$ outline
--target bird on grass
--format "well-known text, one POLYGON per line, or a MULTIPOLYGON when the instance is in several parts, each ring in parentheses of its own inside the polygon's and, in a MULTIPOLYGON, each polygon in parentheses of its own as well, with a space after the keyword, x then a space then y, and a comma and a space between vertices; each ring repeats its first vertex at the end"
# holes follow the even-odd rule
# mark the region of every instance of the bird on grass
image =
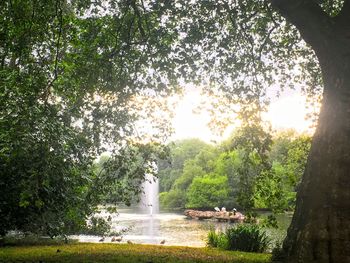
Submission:
POLYGON ((113 237, 111 240, 111 242, 121 242, 122 241, 122 237, 118 236, 120 237, 113 237))
POLYGON ((126 242, 129 244, 133 244, 133 242, 129 240, 126 242))
POLYGON ((159 243, 161 244, 165 244, 166 240, 163 240, 159 243))
POLYGON ((56 253, 60 253, 61 251, 62 250, 58 249, 57 248, 56 253))
POLYGON ((100 242, 104 242, 105 238, 103 237, 98 241, 100 242))

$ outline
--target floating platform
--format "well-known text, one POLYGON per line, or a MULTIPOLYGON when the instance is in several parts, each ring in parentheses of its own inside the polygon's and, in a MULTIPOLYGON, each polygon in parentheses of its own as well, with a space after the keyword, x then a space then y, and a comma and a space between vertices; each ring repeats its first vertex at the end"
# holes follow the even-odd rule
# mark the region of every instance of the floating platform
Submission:
POLYGON ((215 219, 221 222, 230 222, 234 223, 239 222, 237 223, 243 222, 245 218, 243 214, 239 212, 235 212, 219 211, 221 212, 213 211, 206 211, 192 210, 188 209, 190 210, 185 210, 184 213, 188 218, 193 219, 203 220, 206 219, 215 219))

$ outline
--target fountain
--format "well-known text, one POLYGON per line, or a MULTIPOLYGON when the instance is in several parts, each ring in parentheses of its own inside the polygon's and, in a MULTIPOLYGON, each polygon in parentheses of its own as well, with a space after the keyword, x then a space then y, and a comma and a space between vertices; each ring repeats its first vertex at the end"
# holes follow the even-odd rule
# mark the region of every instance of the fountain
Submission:
POLYGON ((141 196, 141 200, 140 204, 142 213, 147 215, 143 222, 145 226, 142 230, 142 235, 144 239, 143 241, 147 243, 151 243, 156 244, 158 243, 159 235, 159 223, 160 225, 159 219, 154 216, 159 214, 159 196, 158 198, 159 190, 159 182, 157 178, 150 174, 145 174, 145 180, 143 184, 143 193, 141 196))
POLYGON ((160 213, 159 212, 159 196, 158 198, 159 192, 159 182, 157 178, 150 174, 146 174, 145 179, 145 181, 143 185, 143 190, 144 192, 141 197, 141 208, 143 212, 152 216, 152 215, 160 213))

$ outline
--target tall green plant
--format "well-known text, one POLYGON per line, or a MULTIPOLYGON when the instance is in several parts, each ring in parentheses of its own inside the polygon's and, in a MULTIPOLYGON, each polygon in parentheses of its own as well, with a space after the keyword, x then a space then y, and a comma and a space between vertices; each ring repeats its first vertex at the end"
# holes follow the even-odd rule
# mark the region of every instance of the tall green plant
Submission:
POLYGON ((242 224, 235 227, 231 227, 226 230, 227 244, 229 250, 237 250, 249 252, 262 252, 266 251, 269 245, 270 241, 266 233, 262 228, 257 225, 253 224, 242 224))
POLYGON ((249 252, 265 252, 270 244, 270 240, 263 229, 257 225, 253 224, 240 224, 240 225, 227 228, 226 231, 222 232, 221 231, 217 232, 213 229, 208 232, 207 239, 207 245, 212 247, 216 247, 227 250, 235 250, 249 252))
POLYGON ((207 246, 212 247, 216 247, 227 250, 226 249, 228 248, 228 241, 226 236, 224 232, 219 232, 217 233, 213 227, 208 233, 206 242, 207 246))

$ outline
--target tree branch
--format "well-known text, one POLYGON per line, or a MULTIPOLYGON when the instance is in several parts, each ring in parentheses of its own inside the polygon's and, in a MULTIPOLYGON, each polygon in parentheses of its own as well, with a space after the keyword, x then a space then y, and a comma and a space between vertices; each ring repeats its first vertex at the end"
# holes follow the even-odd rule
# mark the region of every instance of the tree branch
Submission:
POLYGON ((278 10, 281 14, 299 30, 304 40, 314 48, 316 52, 322 49, 327 48, 325 41, 332 31, 332 22, 330 16, 328 16, 316 2, 312 0, 270 0, 273 7, 278 10))
POLYGON ((337 23, 345 24, 349 24, 350 22, 350 0, 345 0, 342 8, 340 12, 336 17, 335 19, 337 23))
POLYGON ((58 65, 60 58, 60 51, 62 34, 63 26, 63 11, 61 5, 61 0, 56 0, 56 14, 55 14, 58 20, 58 26, 59 26, 58 30, 58 34, 56 42, 56 46, 54 62, 54 67, 53 78, 49 82, 44 92, 42 97, 46 105, 50 95, 50 89, 55 81, 57 80, 59 71, 58 66, 58 65))
POLYGON ((267 33, 266 37, 265 37, 263 42, 260 47, 259 50, 258 55, 259 53, 259 61, 261 60, 262 54, 263 51, 265 47, 268 42, 273 31, 278 28, 278 24, 274 24, 274 26, 270 28, 268 32, 267 33))
POLYGON ((142 38, 144 39, 148 38, 147 37, 144 30, 142 23, 142 17, 136 3, 136 0, 132 0, 134 1, 131 1, 131 5, 137 17, 137 22, 140 33, 142 38))

